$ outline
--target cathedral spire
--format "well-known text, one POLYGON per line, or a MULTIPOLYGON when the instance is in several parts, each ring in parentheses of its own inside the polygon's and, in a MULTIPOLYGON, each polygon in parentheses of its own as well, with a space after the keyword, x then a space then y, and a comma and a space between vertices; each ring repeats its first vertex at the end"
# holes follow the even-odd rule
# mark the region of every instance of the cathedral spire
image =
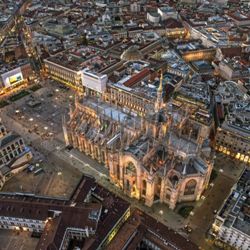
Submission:
POLYGON ((157 112, 161 109, 163 102, 162 94, 163 90, 163 73, 161 69, 160 83, 159 86, 157 90, 157 98, 155 104, 155 111, 157 112))
POLYGON ((162 95, 163 85, 163 74, 161 70, 160 82, 157 92, 161 92, 162 95))

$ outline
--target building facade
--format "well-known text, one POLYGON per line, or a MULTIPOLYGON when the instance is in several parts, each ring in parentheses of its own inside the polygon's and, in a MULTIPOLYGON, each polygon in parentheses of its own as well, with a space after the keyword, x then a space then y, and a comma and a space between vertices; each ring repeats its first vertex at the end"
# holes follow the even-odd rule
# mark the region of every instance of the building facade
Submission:
POLYGON ((10 132, 7 131, 4 125, 0 122, 0 189, 2 188, 6 180, 14 174, 15 174, 22 170, 25 165, 32 159, 32 153, 30 149, 26 146, 24 141, 22 137, 20 135, 10 132))
POLYGON ((222 105, 224 112, 219 112, 226 114, 221 116, 219 127, 216 134, 216 149, 221 152, 232 157, 250 164, 250 128, 249 124, 250 114, 250 97, 249 95, 240 84, 232 81, 226 81, 221 83, 217 92, 217 102, 220 106, 222 105))
POLYGON ((82 80, 82 76, 81 71, 72 70, 72 69, 64 67, 62 65, 53 62, 48 59, 46 59, 44 60, 45 64, 45 69, 49 76, 58 81, 64 83, 64 84, 76 89, 81 86, 82 80))
POLYGON ((217 150, 233 157, 241 161, 243 161, 247 163, 250 163, 250 142, 249 137, 242 135, 242 132, 241 135, 237 129, 234 129, 236 130, 224 128, 220 128, 217 130, 216 139, 216 148, 217 150))
POLYGON ((24 142, 24 141, 19 135, 11 133, 9 133, 1 139, 0 140, 0 168, 4 166, 7 166, 14 167, 29 161, 32 157, 32 153, 31 153, 29 148, 27 148, 24 142))
POLYGON ((222 206, 222 207, 216 216, 215 220, 212 226, 211 233, 215 238, 215 239, 220 241, 226 245, 229 245, 237 249, 244 250, 248 250, 250 245, 250 234, 249 211, 249 189, 250 171, 246 169, 222 206))
POLYGON ((10 90, 21 85, 27 84, 30 80, 34 78, 34 73, 31 67, 30 63, 25 60, 20 59, 16 64, 10 64, 6 67, 1 68, 0 73, 0 90, 10 90))

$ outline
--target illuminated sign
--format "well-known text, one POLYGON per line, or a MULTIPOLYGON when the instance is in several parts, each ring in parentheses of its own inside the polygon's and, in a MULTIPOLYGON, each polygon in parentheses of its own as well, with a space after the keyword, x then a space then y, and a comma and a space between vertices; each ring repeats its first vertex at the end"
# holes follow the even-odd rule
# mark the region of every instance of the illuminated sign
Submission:
POLYGON ((11 85, 16 83, 22 80, 23 80, 22 75, 20 72, 19 74, 17 74, 13 76, 9 77, 9 82, 11 85))
POLYGON ((19 67, 15 69, 14 69, 3 74, 2 75, 2 79, 5 87, 10 87, 22 81, 23 79, 23 74, 22 76, 21 68, 19 67))

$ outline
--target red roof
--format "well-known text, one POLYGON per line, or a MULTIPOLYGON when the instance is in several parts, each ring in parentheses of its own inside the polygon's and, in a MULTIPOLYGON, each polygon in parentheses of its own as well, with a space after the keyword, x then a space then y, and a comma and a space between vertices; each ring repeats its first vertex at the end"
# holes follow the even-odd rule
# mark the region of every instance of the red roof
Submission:
POLYGON ((242 48, 240 47, 229 47, 225 48, 221 48, 222 54, 227 57, 241 56, 242 54, 242 48))
POLYGON ((140 72, 131 77, 131 78, 123 84, 127 87, 131 87, 136 83, 142 80, 148 75, 149 75, 150 71, 149 68, 146 68, 144 69, 140 72))

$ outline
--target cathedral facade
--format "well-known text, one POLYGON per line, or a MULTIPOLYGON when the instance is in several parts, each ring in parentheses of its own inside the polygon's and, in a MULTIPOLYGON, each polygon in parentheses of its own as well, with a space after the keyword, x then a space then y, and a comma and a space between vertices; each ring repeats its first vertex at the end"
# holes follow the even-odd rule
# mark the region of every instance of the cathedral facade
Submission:
POLYGON ((69 121, 63 120, 63 128, 66 144, 71 145, 102 164, 109 170, 110 180, 118 186, 129 196, 144 201, 147 206, 152 206, 155 202, 165 203, 173 210, 177 203, 199 200, 203 192, 207 188, 213 165, 213 152, 210 147, 209 142, 210 126, 196 122, 191 113, 193 108, 178 106, 178 103, 171 102, 168 104, 162 102, 162 78, 152 107, 147 106, 147 112, 142 115, 132 114, 108 101, 107 95, 99 97, 87 96, 76 99, 74 107, 70 107, 70 116, 69 121))

